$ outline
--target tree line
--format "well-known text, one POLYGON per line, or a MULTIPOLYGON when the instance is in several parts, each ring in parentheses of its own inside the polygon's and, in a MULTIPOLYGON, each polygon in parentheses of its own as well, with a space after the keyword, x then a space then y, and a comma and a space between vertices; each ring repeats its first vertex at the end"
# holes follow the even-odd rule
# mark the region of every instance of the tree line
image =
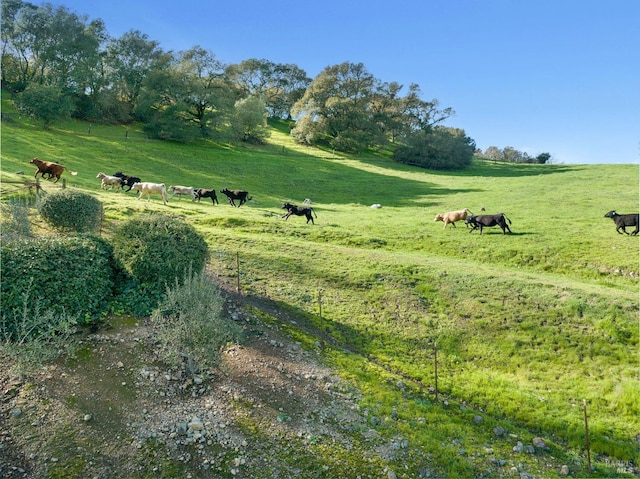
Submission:
POLYGON ((249 59, 236 64, 225 65, 210 51, 198 46, 179 52, 167 51, 141 31, 130 30, 118 38, 110 37, 102 19, 90 20, 63 7, 46 3, 40 6, 20 0, 2 0, 1 51, 2 88, 11 93, 19 110, 40 119, 46 127, 56 120, 70 117, 95 122, 119 124, 140 123, 149 138, 186 142, 199 140, 261 142, 269 136, 268 118, 292 120, 291 136, 299 143, 353 153, 390 147, 395 161, 436 169, 463 168, 471 163, 476 143, 461 129, 445 127, 441 123, 455 114, 451 108, 442 108, 436 99, 424 100, 417 83, 406 88, 397 82, 385 82, 374 77, 362 63, 347 62, 327 67, 313 79, 295 64, 282 64, 263 59, 249 59))
POLYGON ((535 156, 530 155, 526 152, 520 151, 512 147, 508 146, 501 149, 495 146, 489 146, 484 152, 480 151, 476 151, 476 156, 496 161, 500 161, 518 163, 526 163, 545 164, 551 162, 552 158, 550 153, 541 153, 535 156))

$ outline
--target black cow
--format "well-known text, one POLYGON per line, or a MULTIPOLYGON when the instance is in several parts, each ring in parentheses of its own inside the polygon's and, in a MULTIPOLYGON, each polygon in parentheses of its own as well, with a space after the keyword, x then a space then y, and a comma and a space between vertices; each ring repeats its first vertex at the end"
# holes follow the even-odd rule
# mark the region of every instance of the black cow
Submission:
POLYGON ((249 192, 241 190, 230 190, 226 188, 219 191, 224 194, 228 197, 230 205, 239 207, 247 201, 249 201, 253 198, 247 196, 249 192), (239 205, 236 205, 234 200, 239 200, 239 205))
POLYGON ((619 214, 614 210, 612 210, 607 213, 604 216, 612 219, 616 225, 616 231, 620 234, 622 234, 620 230, 622 230, 625 234, 629 234, 626 230, 626 226, 634 226, 635 230, 630 235, 637 235, 640 228, 639 215, 638 213, 632 214, 619 214))
POLYGON ((194 197, 199 203, 201 198, 211 198, 213 204, 219 204, 215 189, 209 189, 199 188, 194 190, 194 197))
POLYGON ((282 209, 286 209, 287 213, 282 217, 286 220, 293 214, 297 216, 306 216, 307 220, 307 225, 310 220, 314 225, 313 214, 317 219, 317 215, 312 207, 301 207, 287 202, 283 205, 282 209))
POLYGON ((142 182, 140 181, 142 180, 138 177, 126 175, 124 174, 120 171, 117 172, 113 174, 113 176, 121 178, 121 189, 125 187, 123 186, 128 186, 128 188, 125 192, 131 191, 133 184, 142 182))
POLYGON ((503 213, 492 215, 474 215, 467 218, 464 223, 468 226, 472 226, 470 233, 479 228, 480 230, 480 234, 482 234, 483 228, 486 227, 500 226, 500 227, 505 235, 507 230, 510 233, 512 233, 507 223, 511 224, 511 220, 503 213))

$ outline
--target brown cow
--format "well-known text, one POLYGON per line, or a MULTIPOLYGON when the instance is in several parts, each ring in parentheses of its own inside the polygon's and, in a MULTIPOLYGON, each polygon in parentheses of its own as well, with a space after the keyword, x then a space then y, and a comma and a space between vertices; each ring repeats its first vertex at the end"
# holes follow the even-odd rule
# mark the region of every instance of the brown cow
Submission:
MULTIPOLYGON (((36 165, 37 169, 33 177, 36 178, 38 173, 40 173, 43 179, 45 173, 49 175, 47 179, 51 179, 52 177, 56 177, 55 184, 60 178, 60 177, 66 168, 65 166, 52 162, 47 161, 43 161, 36 157, 29 162, 36 165)), ((70 174, 74 176, 78 173, 69 170, 70 174)))

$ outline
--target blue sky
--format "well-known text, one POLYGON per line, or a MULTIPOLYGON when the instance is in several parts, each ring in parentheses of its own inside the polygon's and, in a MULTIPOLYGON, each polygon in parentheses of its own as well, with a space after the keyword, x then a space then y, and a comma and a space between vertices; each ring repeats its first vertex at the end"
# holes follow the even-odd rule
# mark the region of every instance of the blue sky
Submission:
POLYGON ((385 0, 261 1, 181 0, 51 0, 91 19, 102 18, 110 35, 117 37, 130 30, 138 30, 159 42, 162 50, 182 51, 198 45, 214 53, 219 61, 229 64, 252 58, 295 64, 313 78, 326 67, 344 62, 363 63, 373 76, 385 82, 418 83, 424 100, 438 99, 441 107, 451 107, 456 113, 445 125, 464 129, 480 148, 510 146, 533 155, 549 151, 556 163, 640 163, 640 0, 385 0))

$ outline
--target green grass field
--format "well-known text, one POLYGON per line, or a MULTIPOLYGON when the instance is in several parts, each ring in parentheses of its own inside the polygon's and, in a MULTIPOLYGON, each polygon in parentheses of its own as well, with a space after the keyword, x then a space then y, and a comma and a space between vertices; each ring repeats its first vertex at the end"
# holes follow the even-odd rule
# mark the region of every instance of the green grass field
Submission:
MULTIPOLYGON (((24 119, 2 122, 2 201, 23 193, 11 182, 32 178, 34 169, 29 160, 34 157, 58 162, 79 173, 74 177, 64 174, 68 186, 92 192, 106 207, 105 236, 113 225, 141 211, 159 211, 183 217, 203 233, 211 248, 210 268, 232 285, 235 280, 236 254, 240 261, 243 294, 271 299, 305 319, 327 342, 326 356, 365 392, 364 404, 390 414, 394 409, 401 418, 388 434, 401 433, 433 454, 452 476, 473 470, 472 458, 450 458, 450 438, 469 439, 468 452, 491 438, 491 428, 500 425, 523 437, 543 436, 551 442, 556 459, 574 461, 586 472, 582 400, 588 401, 593 461, 637 461, 640 426, 638 400, 638 277, 640 273, 638 237, 616 234, 614 223, 603 215, 612 208, 623 214, 639 211, 638 165, 516 165, 479 161, 463 172, 436 172, 395 164, 382 153, 353 156, 297 146, 289 139, 287 123, 274 123, 269 144, 258 147, 207 144, 183 145, 148 140, 135 128, 94 125, 71 121, 46 131, 24 119), (208 188, 248 189, 253 200, 240 208, 231 208, 219 193, 220 205, 174 198, 165 207, 159 199, 137 200, 133 193, 100 190, 99 171, 112 175, 117 169, 149 181, 208 188), (443 223, 432 221, 436 213, 467 207, 476 213, 504 212, 512 221, 513 235, 502 235, 498 227, 469 234, 463 224, 443 230, 443 223), (283 201, 299 203, 310 197, 318 217, 314 226, 301 217, 281 218, 283 201), (434 396, 434 344, 438 349, 438 405, 434 396), (486 419, 482 431, 467 419, 479 413, 486 419), (394 387, 400 377, 411 391, 394 387), (424 419, 431 427, 419 426, 416 417, 424 419), (318 294, 322 299, 322 318, 318 306, 318 294)), ((286 325, 312 348, 318 337, 306 330, 286 325)), ((612 472, 603 465, 603 478, 612 472)))

